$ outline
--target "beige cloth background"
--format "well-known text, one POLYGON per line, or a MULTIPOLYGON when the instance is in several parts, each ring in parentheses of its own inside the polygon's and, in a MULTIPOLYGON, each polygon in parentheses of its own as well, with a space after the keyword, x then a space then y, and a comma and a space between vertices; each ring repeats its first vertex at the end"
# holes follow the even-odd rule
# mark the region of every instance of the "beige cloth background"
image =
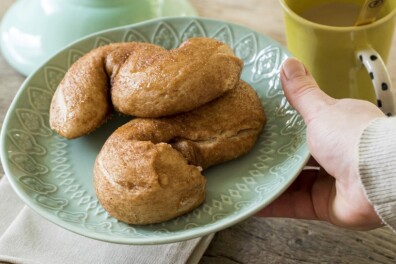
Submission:
POLYGON ((133 263, 144 264, 187 263, 189 264, 198 263, 204 252, 212 239, 213 235, 209 235, 204 237, 178 243, 148 246, 121 245, 94 240, 74 233, 64 229, 43 218, 26 206, 23 203, 15 193, 9 183, 5 176, 0 179, 0 263, 37 264, 61 264, 65 263, 82 264, 104 264, 133 263))

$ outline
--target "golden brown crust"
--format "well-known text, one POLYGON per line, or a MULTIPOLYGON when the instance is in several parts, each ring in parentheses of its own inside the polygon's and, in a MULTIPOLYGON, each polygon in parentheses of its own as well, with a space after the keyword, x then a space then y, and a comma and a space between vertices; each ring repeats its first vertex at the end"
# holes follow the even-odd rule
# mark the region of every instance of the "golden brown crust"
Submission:
POLYGON ((101 68, 104 51, 102 48, 90 53, 95 56, 86 55, 78 60, 85 67, 76 67, 80 64, 74 64, 69 70, 57 89, 52 99, 50 110, 50 124, 51 128, 61 135, 67 138, 74 138, 91 131, 104 121, 108 117, 112 110, 107 90, 107 77, 102 66, 101 68), (95 76, 95 78, 90 78, 90 82, 81 82, 88 76, 95 76))
POLYGON ((116 141, 109 139, 98 156, 94 168, 94 185, 96 194, 102 205, 113 217, 130 224, 145 224, 162 222, 185 213, 199 206, 205 199, 205 179, 201 174, 199 168, 188 164, 181 154, 165 143, 154 144, 148 141, 116 141))
POLYGON ((177 49, 169 51, 163 50, 162 52, 154 53, 147 51, 150 55, 144 53, 145 61, 138 59, 144 52, 131 55, 121 67, 112 87, 112 100, 116 110, 125 114, 141 117, 160 117, 190 111, 220 96, 225 92, 235 87, 239 80, 243 62, 235 56, 230 48, 221 42, 208 38, 194 38, 186 41, 177 49))
POLYGON ((110 98, 109 87, 109 77, 117 73, 120 66, 131 52, 137 52, 144 47, 150 46, 152 48, 163 49, 152 44, 132 42, 130 43, 116 43, 94 49, 82 57, 75 63, 70 68, 57 88, 51 102, 50 111, 50 125, 52 129, 62 136, 70 139, 79 137, 91 132, 101 125, 109 116, 113 109, 110 98))
POLYGON ((50 109, 50 126, 63 137, 74 138, 89 133, 102 124, 114 109, 125 114, 139 116, 116 130, 108 139, 97 156, 94 167, 94 188, 100 203, 114 217, 129 224, 146 224, 163 222, 190 211, 202 204, 205 198, 205 187, 206 181, 201 172, 205 168, 239 157, 249 151, 255 143, 266 120, 261 103, 256 93, 248 84, 239 80, 243 62, 234 56, 230 48, 217 40, 205 38, 194 38, 185 42, 177 49, 169 51, 150 43, 117 43, 94 49, 76 62, 69 70, 55 92, 50 109))
POLYGON ((189 162, 200 166, 204 169, 210 166, 234 159, 248 152, 253 146, 266 121, 266 118, 259 98, 254 90, 246 83, 241 80, 235 89, 231 90, 221 97, 191 112, 168 119, 171 123, 177 124, 181 128, 179 135, 173 139, 173 145, 187 157, 190 156, 191 148, 196 150, 189 162))
POLYGON ((117 43, 97 48, 88 53, 73 64, 58 87, 53 97, 50 109, 50 125, 53 130, 67 138, 75 138, 90 133, 102 124, 109 116, 113 108, 122 113, 142 117, 156 117, 170 115, 191 110, 218 97, 235 86, 239 79, 242 68, 242 61, 233 55, 232 50, 219 41, 207 38, 197 38, 188 40, 177 49, 169 51, 153 44, 133 42, 127 43, 117 43), (111 91, 108 90, 111 83, 111 91))
POLYGON ((162 222, 192 210, 204 201, 205 181, 200 172, 204 168, 239 157, 249 151, 254 144, 266 120, 260 101, 255 92, 248 84, 240 81, 236 88, 228 92, 223 96, 197 109, 190 112, 170 117, 156 119, 142 118, 136 118, 116 130, 105 143, 96 160, 94 172, 94 184, 97 196, 103 207, 114 217, 129 224, 145 224, 162 222))

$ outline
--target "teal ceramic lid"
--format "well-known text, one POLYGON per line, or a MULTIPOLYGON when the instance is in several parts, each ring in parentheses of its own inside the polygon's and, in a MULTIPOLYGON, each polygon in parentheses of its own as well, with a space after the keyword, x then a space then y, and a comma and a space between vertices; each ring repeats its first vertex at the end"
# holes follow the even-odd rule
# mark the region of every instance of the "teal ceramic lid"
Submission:
POLYGON ((24 75, 29 74, 48 59, 52 55, 68 44, 91 33, 114 27, 127 25, 153 18, 171 16, 197 15, 191 5, 185 0, 60 0, 19 0, 6 13, 1 23, 0 34, 1 49, 4 56, 11 66, 24 75))

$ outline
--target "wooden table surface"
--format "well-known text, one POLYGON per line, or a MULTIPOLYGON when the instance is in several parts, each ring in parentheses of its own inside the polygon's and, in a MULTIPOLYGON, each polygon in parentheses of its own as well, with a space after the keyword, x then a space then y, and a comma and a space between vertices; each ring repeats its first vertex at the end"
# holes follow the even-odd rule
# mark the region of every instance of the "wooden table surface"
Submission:
MULTIPOLYGON (((363 232, 341 229, 322 222, 285 219, 273 219, 253 217, 237 225, 217 233, 199 263, 211 264, 220 263, 228 264, 237 263, 396 263, 396 234, 386 227, 368 232, 363 232)), ((271 37, 282 44, 286 45, 283 20, 281 7, 277 0, 189 0, 201 16, 225 20, 246 26, 271 37)), ((25 78, 10 67, 0 54, 0 128, 7 110, 17 90, 25 78)), ((392 78, 393 85, 396 86, 396 40, 394 40, 391 54, 388 64, 392 78)), ((0 0, 0 18, 8 8, 15 0, 0 0)), ((0 175, 4 174, 0 165, 0 175)))

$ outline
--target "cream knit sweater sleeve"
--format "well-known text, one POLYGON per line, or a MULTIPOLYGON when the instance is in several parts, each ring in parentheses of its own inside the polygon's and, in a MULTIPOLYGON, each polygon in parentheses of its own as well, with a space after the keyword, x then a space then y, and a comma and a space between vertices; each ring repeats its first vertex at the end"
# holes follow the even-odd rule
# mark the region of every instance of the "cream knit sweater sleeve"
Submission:
POLYGON ((387 118, 387 117, 377 119, 370 123, 361 136, 359 146, 359 169, 361 180, 369 200, 373 205, 377 213, 385 224, 389 225, 396 233, 396 117, 387 118))

